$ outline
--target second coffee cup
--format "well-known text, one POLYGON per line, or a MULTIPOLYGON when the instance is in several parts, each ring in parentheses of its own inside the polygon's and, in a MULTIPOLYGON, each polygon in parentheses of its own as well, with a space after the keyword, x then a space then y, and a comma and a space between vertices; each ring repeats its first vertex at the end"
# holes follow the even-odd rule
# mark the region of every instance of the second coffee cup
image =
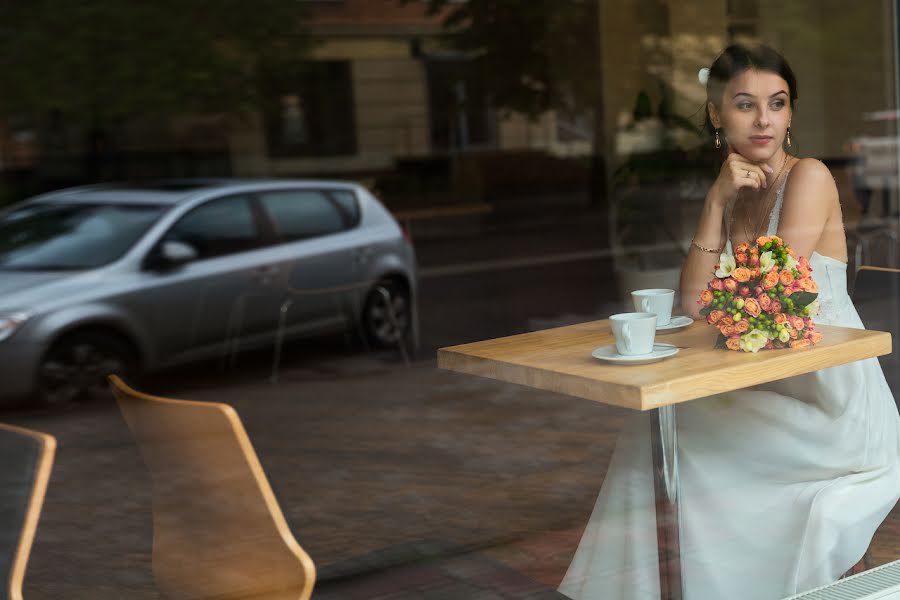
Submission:
POLYGON ((668 325, 671 321, 671 316, 674 300, 674 290, 670 289, 642 289, 631 292, 635 311, 653 313, 657 315, 657 326, 663 326, 668 325))

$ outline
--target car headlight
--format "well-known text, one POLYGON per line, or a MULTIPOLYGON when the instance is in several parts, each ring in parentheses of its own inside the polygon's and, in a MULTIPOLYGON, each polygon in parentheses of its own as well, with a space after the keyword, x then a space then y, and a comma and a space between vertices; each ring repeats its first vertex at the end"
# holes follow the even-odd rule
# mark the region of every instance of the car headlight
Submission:
POLYGON ((8 315, 0 315, 0 342, 4 341, 12 335, 29 317, 29 315, 25 313, 16 313, 8 315))

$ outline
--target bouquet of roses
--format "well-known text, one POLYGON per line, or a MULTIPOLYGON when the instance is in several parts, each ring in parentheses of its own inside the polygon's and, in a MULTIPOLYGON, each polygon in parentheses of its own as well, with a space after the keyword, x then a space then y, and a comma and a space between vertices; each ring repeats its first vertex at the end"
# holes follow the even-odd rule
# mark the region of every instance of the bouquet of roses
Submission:
POLYGON ((734 256, 722 253, 714 277, 700 296, 701 314, 721 332, 716 346, 756 353, 759 349, 801 348, 817 343, 823 335, 815 329, 811 317, 818 313, 817 286, 811 275, 810 265, 804 257, 797 258, 794 252, 777 236, 757 238, 755 245, 744 243, 735 248, 734 256))

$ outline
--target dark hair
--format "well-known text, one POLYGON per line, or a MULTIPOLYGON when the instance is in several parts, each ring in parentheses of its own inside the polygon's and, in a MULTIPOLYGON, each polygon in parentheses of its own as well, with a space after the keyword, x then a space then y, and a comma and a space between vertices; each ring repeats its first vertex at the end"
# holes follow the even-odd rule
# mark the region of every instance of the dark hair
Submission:
MULTIPOLYGON (((738 44, 733 44, 724 49, 711 65, 706 85, 708 100, 717 106, 721 105, 722 95, 728 82, 745 71, 751 69, 767 71, 777 74, 787 82, 791 109, 797 98, 797 84, 795 75, 784 57, 771 47, 763 45, 745 46, 738 44)), ((705 127, 711 135, 715 130, 712 124, 707 106, 705 110, 705 127)))

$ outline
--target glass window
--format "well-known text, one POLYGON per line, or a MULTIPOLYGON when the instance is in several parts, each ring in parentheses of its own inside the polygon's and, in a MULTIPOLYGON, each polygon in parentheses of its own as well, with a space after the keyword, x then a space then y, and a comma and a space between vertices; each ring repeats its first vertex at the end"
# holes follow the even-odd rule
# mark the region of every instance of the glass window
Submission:
POLYGON ((287 190, 261 194, 260 198, 262 205, 273 221, 276 233, 281 240, 288 241, 316 237, 342 231, 347 227, 345 219, 336 203, 320 191, 302 190, 287 190))
POLYGON ((263 77, 263 110, 269 155, 273 157, 345 155, 356 153, 356 138, 350 65, 349 61, 316 61, 290 67, 272 68, 272 75, 263 77))
POLYGON ((48 203, 30 205, 14 211, 0 221, 0 270, 73 270, 93 268, 112 262, 123 255, 163 213, 166 208, 161 206, 99 205, 61 205, 48 203))
POLYGON ((338 207, 342 214, 348 227, 353 227, 359 222, 360 214, 358 201, 354 192, 347 190, 332 190, 327 193, 338 207))
POLYGON ((231 196, 210 201, 191 211, 176 223, 167 234, 165 239, 181 241, 189 244, 195 248, 201 258, 209 258, 252 249, 261 244, 261 237, 255 221, 252 208, 248 198, 244 196, 231 196))

